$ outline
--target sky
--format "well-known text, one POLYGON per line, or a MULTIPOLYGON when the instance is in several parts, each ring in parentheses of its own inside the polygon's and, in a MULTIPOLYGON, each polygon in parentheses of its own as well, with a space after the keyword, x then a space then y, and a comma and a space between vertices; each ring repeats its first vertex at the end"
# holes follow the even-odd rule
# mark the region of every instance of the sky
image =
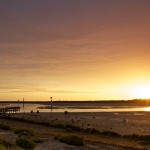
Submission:
MULTIPOLYGON (((150 10, 149 8, 150 4, 149 0, 101 0, 20 0, 0 0, 0 100, 19 100, 23 98, 27 100, 49 100, 50 96, 55 100, 117 100, 138 98, 142 98, 137 89, 145 88, 150 86, 150 10)), ((146 88, 148 89, 146 94, 150 93, 150 88, 146 88)))

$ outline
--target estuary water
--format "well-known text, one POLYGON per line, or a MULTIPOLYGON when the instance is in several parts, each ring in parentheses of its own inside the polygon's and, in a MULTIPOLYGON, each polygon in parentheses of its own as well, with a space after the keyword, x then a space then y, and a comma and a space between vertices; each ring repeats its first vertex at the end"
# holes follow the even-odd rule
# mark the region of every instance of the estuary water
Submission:
MULTIPOLYGON (((99 104, 93 105, 92 103, 90 104, 83 103, 79 105, 77 102, 77 104, 73 103, 61 103, 53 104, 51 110, 51 104, 47 104, 29 103, 12 103, 8 105, 11 106, 17 106, 21 107, 21 112, 31 112, 31 111, 35 112, 39 111, 40 112, 62 112, 66 111, 71 112, 143 112, 150 111, 150 106, 146 106, 124 105, 120 105, 118 104, 116 105, 112 103, 113 104, 99 104)), ((0 106, 2 107, 6 105, 7 104, 4 104, 0 106)))

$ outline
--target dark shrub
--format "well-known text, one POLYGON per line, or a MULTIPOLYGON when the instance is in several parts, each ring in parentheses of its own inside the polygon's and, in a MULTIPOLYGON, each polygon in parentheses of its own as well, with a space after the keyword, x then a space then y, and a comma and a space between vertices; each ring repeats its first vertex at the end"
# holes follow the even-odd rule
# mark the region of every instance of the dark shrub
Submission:
POLYGON ((0 137, 0 144, 6 147, 6 148, 10 148, 14 147, 14 144, 12 143, 13 142, 5 138, 0 137))
POLYGON ((45 141, 44 139, 39 138, 35 138, 32 140, 36 143, 41 143, 45 141))
POLYGON ((0 129, 5 130, 12 130, 12 128, 8 125, 4 123, 0 123, 0 129))
POLYGON ((58 139, 62 136, 58 134, 59 135, 55 135, 54 139, 56 140, 60 140, 58 139))
POLYGON ((134 134, 130 135, 124 135, 123 138, 131 139, 136 140, 138 140, 139 136, 134 134))
POLYGON ((83 129, 81 127, 73 125, 66 124, 65 128, 67 128, 65 129, 69 128, 75 131, 82 131, 83 129))
POLYGON ((132 140, 136 140, 145 141, 149 143, 150 143, 150 135, 139 135, 133 134, 131 135, 124 135, 123 138, 131 139, 132 140))
POLYGON ((59 135, 56 137, 54 138, 56 139, 60 140, 59 141, 70 145, 81 146, 83 145, 83 137, 73 134, 67 134, 63 135, 59 135))
POLYGON ((141 139, 148 142, 149 144, 150 142, 150 135, 145 135, 141 136, 140 140, 141 139))
POLYGON ((53 126, 53 124, 48 122, 41 122, 37 123, 40 124, 44 126, 53 126))
POLYGON ((70 113, 68 111, 64 111, 65 116, 66 115, 70 113))
POLYGON ((64 128, 64 125, 62 124, 55 124, 52 126, 59 128, 64 128))
POLYGON ((109 131, 102 131, 104 132, 100 132, 100 134, 113 137, 121 137, 121 135, 115 132, 109 131))
POLYGON ((22 148, 27 149, 31 149, 35 148, 35 144, 33 140, 27 137, 21 137, 16 140, 16 145, 22 148))
POLYGON ((21 135, 25 133, 30 136, 34 136, 35 134, 34 130, 30 129, 23 128, 21 129, 17 129, 13 132, 16 134, 17 134, 21 135))
POLYGON ((100 133, 99 130, 98 130, 94 128, 86 128, 84 131, 89 133, 96 134, 100 133))
POLYGON ((68 132, 72 132, 72 129, 71 128, 67 128, 66 131, 68 132))

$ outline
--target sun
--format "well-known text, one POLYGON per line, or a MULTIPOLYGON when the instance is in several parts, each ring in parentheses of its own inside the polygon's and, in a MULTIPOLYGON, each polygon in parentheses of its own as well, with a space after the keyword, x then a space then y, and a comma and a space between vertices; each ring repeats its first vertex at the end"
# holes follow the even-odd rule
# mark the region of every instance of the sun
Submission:
POLYGON ((135 88, 134 89, 134 94, 136 98, 138 98, 145 99, 150 98, 150 86, 148 85, 141 85, 143 86, 138 86, 135 88))

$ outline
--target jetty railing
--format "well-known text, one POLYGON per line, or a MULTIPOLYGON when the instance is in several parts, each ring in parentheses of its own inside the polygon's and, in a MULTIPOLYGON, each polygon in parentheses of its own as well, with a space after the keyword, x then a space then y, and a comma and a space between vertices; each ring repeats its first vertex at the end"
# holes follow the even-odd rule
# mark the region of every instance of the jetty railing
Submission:
POLYGON ((20 112, 20 107, 18 106, 2 106, 4 107, 0 107, 0 114, 9 114, 16 113, 20 112))

